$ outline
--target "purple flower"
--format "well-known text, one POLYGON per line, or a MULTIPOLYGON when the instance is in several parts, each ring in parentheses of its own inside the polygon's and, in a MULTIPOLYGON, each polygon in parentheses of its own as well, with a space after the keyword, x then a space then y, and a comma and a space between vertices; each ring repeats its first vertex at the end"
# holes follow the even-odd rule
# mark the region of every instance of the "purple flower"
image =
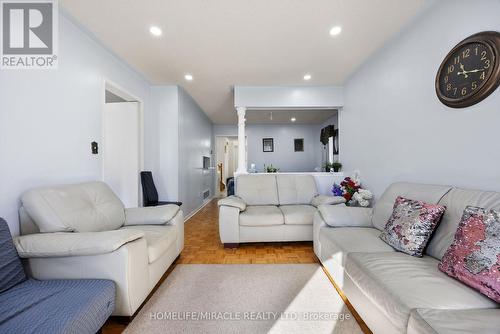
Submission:
POLYGON ((343 196, 344 193, 341 186, 340 186, 335 183, 334 183, 331 192, 332 190, 333 195, 336 196, 343 196))

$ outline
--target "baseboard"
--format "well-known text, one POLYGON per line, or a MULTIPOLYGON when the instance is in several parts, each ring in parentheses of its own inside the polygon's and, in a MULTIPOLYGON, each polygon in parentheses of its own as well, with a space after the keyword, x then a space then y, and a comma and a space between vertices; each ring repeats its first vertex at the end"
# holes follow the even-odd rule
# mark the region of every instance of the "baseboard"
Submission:
POLYGON ((185 222, 191 218, 208 204, 216 197, 212 196, 205 200, 203 204, 192 212, 187 216, 184 218, 184 222, 185 222))

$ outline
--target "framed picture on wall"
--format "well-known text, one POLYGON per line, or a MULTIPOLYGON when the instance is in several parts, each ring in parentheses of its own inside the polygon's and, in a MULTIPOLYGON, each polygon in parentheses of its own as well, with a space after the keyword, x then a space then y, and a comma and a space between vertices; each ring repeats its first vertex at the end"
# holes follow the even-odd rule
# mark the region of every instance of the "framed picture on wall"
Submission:
POLYGON ((274 143, 273 138, 263 138, 263 152, 274 152, 274 143))
POLYGON ((304 152, 304 139, 302 138, 297 138, 299 139, 294 139, 294 152, 304 152))

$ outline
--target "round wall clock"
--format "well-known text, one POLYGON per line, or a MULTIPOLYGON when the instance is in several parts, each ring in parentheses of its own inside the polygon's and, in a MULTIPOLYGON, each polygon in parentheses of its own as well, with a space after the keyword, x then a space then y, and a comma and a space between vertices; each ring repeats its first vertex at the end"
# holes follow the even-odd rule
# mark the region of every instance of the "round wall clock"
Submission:
POLYGON ((500 32, 488 31, 470 36, 461 42, 450 51, 443 61, 437 73, 435 85, 437 95, 441 102, 450 107, 457 108, 468 107, 481 101, 493 92, 500 85, 500 32))

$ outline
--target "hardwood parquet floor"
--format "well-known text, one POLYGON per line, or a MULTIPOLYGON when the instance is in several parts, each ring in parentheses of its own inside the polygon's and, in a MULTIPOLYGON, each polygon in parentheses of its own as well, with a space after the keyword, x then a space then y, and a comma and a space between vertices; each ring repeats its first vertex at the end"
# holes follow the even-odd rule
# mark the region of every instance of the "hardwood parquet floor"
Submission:
MULTIPOLYGON (((164 275, 145 302, 146 302, 167 277, 177 264, 258 264, 315 263, 319 262, 314 253, 312 242, 259 243, 240 244, 238 248, 230 249, 224 247, 219 238, 217 199, 214 199, 185 222, 185 247, 179 257, 164 275)), ((121 333, 127 325, 118 317, 111 317, 103 327, 103 334, 114 334, 121 333)), ((365 333, 369 333, 359 317, 354 314, 365 333)))
POLYGON ((219 238, 218 221, 218 213, 217 200, 213 200, 187 221, 185 225, 185 247, 179 258, 177 263, 190 264, 265 264, 288 263, 314 263, 318 262, 313 250, 312 242, 267 243, 252 243, 242 244, 237 248, 232 249, 224 248, 219 238))

